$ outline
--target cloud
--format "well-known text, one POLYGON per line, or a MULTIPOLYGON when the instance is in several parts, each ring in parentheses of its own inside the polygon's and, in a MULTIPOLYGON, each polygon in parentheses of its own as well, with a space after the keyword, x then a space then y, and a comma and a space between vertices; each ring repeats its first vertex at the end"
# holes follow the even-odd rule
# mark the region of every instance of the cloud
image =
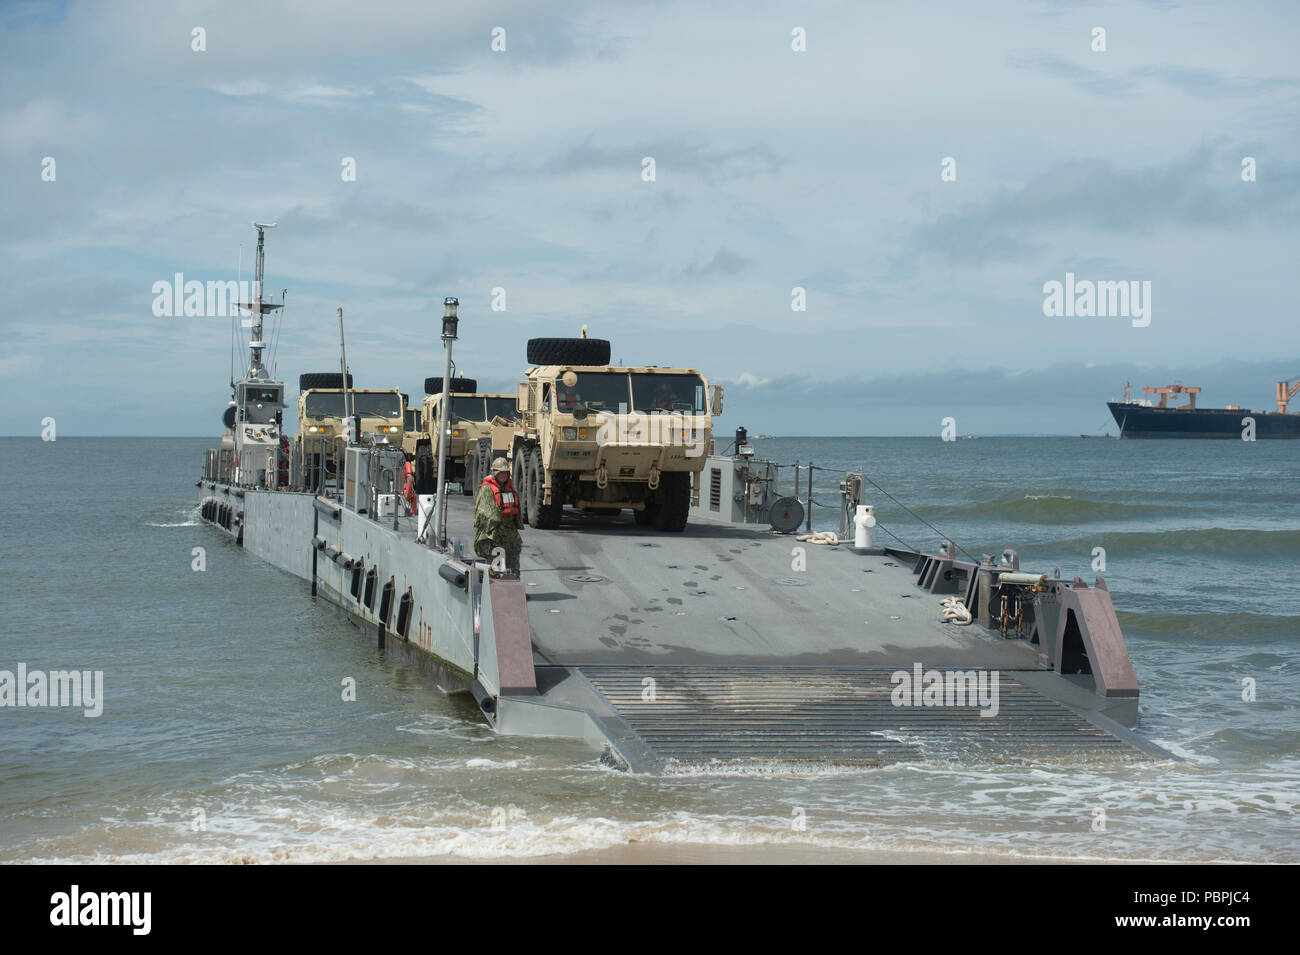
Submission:
MULTIPOLYGON (((697 367, 712 380, 729 380, 767 425, 798 407, 798 427, 847 431, 898 428, 950 377, 966 390, 1017 385, 1066 357, 1107 370, 1118 360, 1194 368, 1208 352, 1262 360, 1292 339, 1300 142, 1291 114, 1294 13, 1196 7, 1194 14, 1136 9, 1110 59, 1060 55, 1087 44, 1072 9, 1057 17, 1026 16, 1022 4, 951 5, 943 18, 844 4, 808 18, 810 53, 791 52, 788 16, 775 6, 580 1, 553 9, 524 0, 445 5, 399 0, 365 8, 332 0, 261 3, 254 32, 237 6, 141 0, 124 8, 84 2, 0 10, 3 260, 12 274, 0 314, 7 355, 31 356, 38 366, 8 360, 1 394, 15 423, 42 410, 28 396, 106 386, 105 369, 131 367, 121 407, 136 407, 131 388, 169 394, 168 429, 207 433, 222 405, 230 336, 225 323, 157 322, 148 312, 154 280, 231 278, 252 268, 252 219, 280 222, 266 253, 270 288, 290 290, 279 359, 285 377, 334 364, 335 308, 345 308, 351 364, 362 379, 414 389, 440 366, 435 330, 443 295, 462 300, 457 360, 482 380, 513 381, 532 335, 571 335, 586 322, 628 363, 697 367), (1141 335, 1124 323, 1049 322, 1041 315, 1042 283, 1072 268, 1079 276, 1155 279, 1156 318, 1141 335), (938 157, 959 157, 961 182, 939 183, 938 157), (1258 182, 1239 181, 1241 155, 1259 159, 1258 182), (899 396, 854 382, 896 375, 899 396), (40 180, 42 156, 57 157, 58 182, 40 180), (791 287, 807 288, 808 312, 791 312, 791 287), (490 29, 507 28, 508 52, 492 52, 490 29), (494 287, 508 290, 509 311, 490 311, 494 287), (207 28, 207 53, 191 50, 194 25, 207 28), (641 180, 643 156, 656 158, 658 181, 641 180), (340 179, 342 157, 356 159, 357 181, 340 179)), ((121 414, 115 429, 155 434, 157 418, 121 414)), ((1076 409, 1095 410, 1097 382, 1071 393, 1076 409)))
POLYGON ((1008 53, 1006 61, 1013 69, 1035 73, 1066 82, 1090 94, 1118 98, 1136 95, 1154 83, 1159 83, 1196 97, 1226 98, 1259 97, 1292 92, 1300 87, 1300 79, 1287 76, 1233 76, 1203 67, 1168 64, 1132 68, 1114 71, 1102 68, 1093 68, 1053 53, 1035 50, 1008 53))
POLYGON ((737 376, 729 378, 722 378, 718 379, 720 383, 726 384, 732 386, 749 389, 765 386, 772 382, 772 378, 763 378, 755 375, 749 372, 744 372, 737 376))
POLYGON ((1081 159, 1057 163, 1018 188, 1003 190, 959 212, 946 213, 912 230, 908 247, 909 255, 932 254, 956 264, 979 266, 992 262, 1025 260, 1042 252, 1053 239, 1072 229, 1089 229, 1110 234, 1148 235, 1169 228, 1224 230, 1259 224, 1288 230, 1300 211, 1300 163, 1270 161, 1269 183, 1243 183, 1239 178, 1241 152, 1233 153, 1221 145, 1204 145, 1180 159, 1160 165, 1124 167, 1103 159, 1081 159))
POLYGON ((748 263, 747 259, 723 249, 718 249, 710 261, 702 265, 691 265, 681 271, 682 278, 691 279, 700 279, 718 276, 734 276, 743 271, 748 263))

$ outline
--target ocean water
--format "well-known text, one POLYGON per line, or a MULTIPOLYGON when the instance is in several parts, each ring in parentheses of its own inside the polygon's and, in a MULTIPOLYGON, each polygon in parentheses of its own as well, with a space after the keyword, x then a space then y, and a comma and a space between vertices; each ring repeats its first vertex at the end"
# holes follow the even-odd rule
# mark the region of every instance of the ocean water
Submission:
POLYGON ((1056 438, 759 440, 758 455, 786 463, 816 462, 814 529, 835 529, 840 471, 865 469, 884 537, 932 550, 942 534, 973 555, 1015 547, 1025 568, 1093 579, 1094 548, 1104 548, 1108 580, 1142 689, 1141 733, 1181 758, 1121 764, 983 766, 924 763, 806 776, 747 773, 640 778, 609 769, 580 743, 495 737, 466 698, 445 696, 412 669, 390 661, 328 604, 312 600, 307 584, 260 562, 196 520, 194 482, 207 439, 0 439, 0 572, 0 669, 104 671, 103 714, 91 719, 75 709, 0 708, 0 861, 297 862, 420 856, 485 859, 541 856, 632 844, 788 845, 1085 859, 1300 862, 1300 576, 1300 442, 1134 442, 1056 438), (347 679, 356 680, 356 702, 342 700, 347 679), (195 547, 204 548, 205 570, 194 570, 195 547), (1243 681, 1254 681, 1255 700, 1243 700, 1243 681))

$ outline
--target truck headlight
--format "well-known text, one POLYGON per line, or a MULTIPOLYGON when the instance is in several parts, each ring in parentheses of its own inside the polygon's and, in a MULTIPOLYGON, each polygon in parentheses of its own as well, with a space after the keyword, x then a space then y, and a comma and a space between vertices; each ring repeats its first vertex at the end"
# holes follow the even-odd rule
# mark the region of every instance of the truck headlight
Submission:
POLYGON ((577 427, 564 427, 562 430, 563 436, 565 440, 575 440, 577 437, 577 427))

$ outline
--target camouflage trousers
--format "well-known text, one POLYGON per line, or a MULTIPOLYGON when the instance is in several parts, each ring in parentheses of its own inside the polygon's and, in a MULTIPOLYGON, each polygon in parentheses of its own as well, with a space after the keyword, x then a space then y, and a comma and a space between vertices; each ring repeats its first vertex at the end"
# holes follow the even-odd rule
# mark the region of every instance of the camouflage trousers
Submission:
POLYGON ((489 538, 481 538, 475 541, 474 548, 477 555, 484 560, 491 562, 494 558, 493 549, 500 548, 504 551, 506 571, 516 574, 520 573, 520 558, 522 547, 522 540, 518 533, 510 535, 503 535, 504 539, 500 541, 489 538))

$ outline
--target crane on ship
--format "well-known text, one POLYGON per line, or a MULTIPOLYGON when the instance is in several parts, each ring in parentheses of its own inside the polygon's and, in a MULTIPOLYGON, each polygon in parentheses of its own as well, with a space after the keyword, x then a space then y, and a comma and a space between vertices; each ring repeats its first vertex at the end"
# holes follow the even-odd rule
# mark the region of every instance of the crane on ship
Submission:
POLYGON ((1290 385, 1287 381, 1278 381, 1276 388, 1276 401, 1279 414, 1286 414, 1289 402, 1300 390, 1300 379, 1298 379, 1294 385, 1290 385))
POLYGON ((1176 407, 1180 410, 1194 410, 1196 406, 1196 397, 1202 389, 1197 386, 1185 386, 1181 384, 1174 384, 1161 387, 1143 387, 1144 395, 1159 395, 1159 400, 1155 407, 1160 408, 1166 408, 1168 399, 1172 395, 1184 394, 1188 395, 1188 404, 1176 407))

